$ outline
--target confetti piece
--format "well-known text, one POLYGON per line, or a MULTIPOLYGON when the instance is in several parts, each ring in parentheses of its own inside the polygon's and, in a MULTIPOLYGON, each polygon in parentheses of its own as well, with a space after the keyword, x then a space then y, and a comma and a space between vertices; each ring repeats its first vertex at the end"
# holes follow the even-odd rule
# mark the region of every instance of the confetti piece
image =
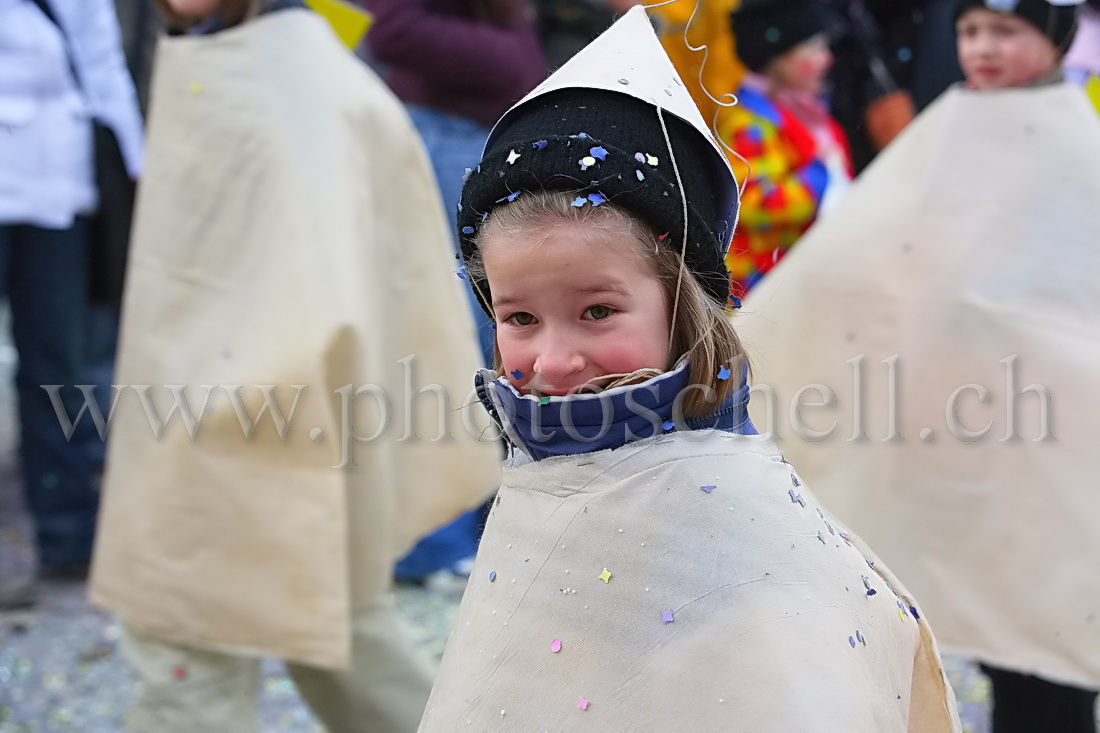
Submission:
POLYGON ((914 618, 919 620, 920 619, 920 615, 918 614, 917 610, 914 606, 910 606, 910 611, 914 617, 914 618))
POLYGON ((620 84, 627 85, 629 84, 629 80, 625 78, 621 78, 617 80, 620 84))
POLYGON ((793 474, 792 473, 791 478, 793 485, 797 487, 801 486, 801 484, 798 478, 793 474))
POLYGON ((471 235, 475 233, 476 230, 471 226, 465 226, 462 230, 463 234, 471 235))
POLYGON ((198 82, 192 82, 189 86, 189 90, 191 94, 196 95, 201 94, 203 90, 203 86, 198 82))
POLYGON ((589 200, 585 197, 581 196, 573 200, 570 204, 574 207, 583 207, 589 200))
POLYGON ((663 623, 671 623, 675 621, 674 616, 674 611, 670 609, 670 610, 662 612, 662 619, 663 623))
POLYGON ((875 589, 871 589, 867 591, 867 596, 873 596, 877 594, 877 592, 875 589))
POLYGON ((826 544, 827 546, 827 543, 821 531, 819 531, 817 535, 819 540, 823 543, 821 544, 826 544))
POLYGON ((856 635, 857 640, 861 643, 866 646, 866 641, 859 630, 857 630, 856 635))
POLYGON ((575 136, 580 139, 588 139, 588 135, 586 133, 582 132, 575 136))
POLYGON ((537 150, 542 150, 546 148, 549 143, 545 140, 540 140, 533 143, 533 148, 537 150))
POLYGON ((657 166, 659 162, 658 158, 654 156, 647 153, 646 156, 646 161, 649 165, 653 166, 657 166))
POLYGON ((521 381, 524 377, 523 372, 519 369, 514 369, 510 374, 516 379, 521 381))
POLYGON ((644 181, 645 177, 641 170, 636 170, 636 175, 638 180, 640 181, 644 181))
POLYGON ((539 403, 540 405, 544 405, 549 404, 550 400, 550 397, 546 396, 539 398, 539 403))
POLYGON ((704 485, 699 488, 706 493, 710 493, 717 488, 715 485, 704 485))
POLYGON ((551 651, 554 653, 559 653, 562 647, 562 642, 558 639, 554 639, 551 644, 551 651))
POLYGON ((607 585, 612 577, 612 573, 605 567, 598 577, 607 585))
POLYGON ((516 160, 517 160, 522 156, 513 149, 512 149, 507 157, 507 162, 509 165, 514 164, 516 160))
POLYGON ((589 152, 591 156, 598 159, 602 161, 606 159, 607 155, 607 151, 604 147, 600 146, 592 147, 589 152))
POLYGON ((496 571, 491 571, 489 574, 489 578, 490 582, 494 582, 497 576, 497 575, 496 571))
POLYGON ((643 153, 639 152, 634 155, 636 161, 637 160, 640 163, 645 163, 645 156, 643 153))
POLYGON ((587 168, 594 166, 596 163, 596 159, 591 156, 586 156, 579 161, 582 170, 587 170, 587 168))
POLYGON ((675 423, 670 420, 666 420, 662 425, 663 429, 667 431, 671 430, 675 427, 675 423))
POLYGON ((520 195, 522 191, 516 191, 511 193, 506 197, 509 202, 514 202, 520 195))
POLYGON ((658 241, 663 241, 667 239, 669 235, 668 231, 658 237, 658 241))
POLYGON ((856 648, 856 641, 854 637, 853 636, 849 636, 849 642, 852 648, 856 648))
POLYGON ((579 700, 578 708, 582 710, 587 710, 589 706, 590 701, 581 696, 579 700))
POLYGON ((725 381, 729 379, 732 373, 725 365, 721 365, 719 371, 717 375, 718 379, 725 381))
POLYGON ((176 679, 181 680, 185 679, 187 676, 187 672, 186 668, 182 666, 177 666, 174 671, 174 675, 176 679))
POLYGON ((904 612, 900 607, 898 611, 899 613, 899 619, 904 622, 905 618, 905 616, 904 612))
POLYGON ((589 194, 588 199, 592 204, 594 206, 598 206, 603 203, 607 201, 606 197, 602 193, 598 193, 589 194))
POLYGON ((455 271, 456 276, 464 281, 468 280, 467 274, 463 268, 455 271))
POLYGON ((731 307, 734 309, 740 309, 742 306, 742 302, 740 298, 736 296, 730 295, 729 299, 731 303, 731 307))

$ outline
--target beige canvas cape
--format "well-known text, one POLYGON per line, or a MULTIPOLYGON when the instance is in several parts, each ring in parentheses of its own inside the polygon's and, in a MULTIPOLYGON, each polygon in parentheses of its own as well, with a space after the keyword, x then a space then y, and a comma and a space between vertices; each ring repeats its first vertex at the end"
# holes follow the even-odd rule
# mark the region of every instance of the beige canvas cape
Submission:
POLYGON ((322 19, 305 10, 274 13, 217 35, 163 40, 158 49, 146 175, 142 183, 128 279, 117 381, 124 385, 155 385, 148 394, 164 420, 172 401, 167 385, 185 385, 195 418, 203 418, 193 441, 177 415, 157 440, 136 388, 125 388, 115 411, 91 590, 91 597, 140 631, 172 641, 241 653, 263 653, 319 666, 347 666, 350 610, 388 586, 393 561, 414 539, 478 502, 496 486, 498 447, 476 441, 462 423, 477 358, 473 329, 454 269, 445 220, 424 153, 400 105, 379 80, 343 48, 322 19), (376 385, 388 394, 389 424, 377 440, 346 445, 351 430, 368 438, 383 424, 378 390, 352 401, 352 418, 344 419, 340 390, 376 385), (249 419, 259 423, 249 440, 225 388, 214 389, 204 412, 205 385, 243 385, 240 394, 249 419), (261 385, 270 385, 289 424, 282 440, 269 412, 257 420, 263 402, 261 385), (415 398, 416 421, 407 424, 405 402, 429 385, 440 385, 415 398), (450 434, 437 441, 439 413, 450 434), (401 359, 411 354, 409 387, 401 359), (304 385, 292 419, 296 385, 304 385))
POLYGON ((953 696, 944 679, 931 631, 911 610, 914 603, 892 574, 824 511, 768 439, 697 430, 646 439, 621 448, 507 467, 420 731, 689 731, 853 733, 934 732, 959 730, 953 696))
MULTIPOLYGON (((921 599, 942 645, 993 664, 1087 687, 1100 688, 1100 501, 1092 466, 1100 425, 1097 410, 1100 326, 1100 121, 1079 89, 1058 84, 1047 88, 982 93, 953 89, 924 114, 865 172, 839 209, 818 224, 750 296, 736 325, 755 361, 756 382, 774 391, 775 421, 784 453, 807 477, 823 501, 866 539, 921 599), (801 409, 805 425, 823 434, 837 420, 835 433, 819 442, 799 438, 790 421, 790 404, 799 389, 816 383, 836 393, 836 405, 801 409)), ((759 429, 767 430, 767 392, 753 396, 752 413, 759 429)), ((804 402, 823 402, 816 388, 804 395, 804 402)))

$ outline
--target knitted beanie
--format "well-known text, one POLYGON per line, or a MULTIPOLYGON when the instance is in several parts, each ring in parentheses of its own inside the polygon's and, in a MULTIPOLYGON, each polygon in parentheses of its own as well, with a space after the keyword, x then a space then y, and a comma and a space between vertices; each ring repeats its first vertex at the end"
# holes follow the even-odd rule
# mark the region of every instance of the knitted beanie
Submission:
POLYGON ((743 0, 739 7, 731 15, 731 25, 734 32, 737 54, 748 69, 758 73, 764 71, 772 61, 812 37, 825 32, 827 28, 827 19, 821 7, 821 0, 743 0))
MULTIPOLYGON (((602 54, 600 38, 561 69, 562 86, 554 86, 555 77, 514 108, 493 129, 479 166, 468 175, 458 208, 458 233, 462 258, 467 265, 476 251, 478 230, 496 206, 506 205, 528 192, 559 191, 572 195, 574 206, 618 205, 648 224, 663 244, 680 252, 686 235, 685 265, 709 294, 724 302, 730 291, 724 260, 737 218, 737 186, 724 155, 716 148, 700 116, 694 123, 672 111, 671 104, 687 105, 696 117, 698 112, 657 41, 643 11, 636 7, 607 32, 602 54), (612 74, 612 81, 593 82, 590 86, 573 83, 571 74, 586 78, 612 74), (667 82, 644 71, 645 63, 657 64, 656 69, 667 67, 667 82), (631 64, 631 54, 652 54, 631 64)), ((481 280, 471 283, 485 311, 490 312, 488 282, 481 280)))
POLYGON ((1069 47, 1076 32, 1078 11, 1084 0, 960 0, 955 13, 956 20, 966 11, 977 8, 1016 15, 1029 22, 1049 38, 1058 50, 1064 53, 1069 47))

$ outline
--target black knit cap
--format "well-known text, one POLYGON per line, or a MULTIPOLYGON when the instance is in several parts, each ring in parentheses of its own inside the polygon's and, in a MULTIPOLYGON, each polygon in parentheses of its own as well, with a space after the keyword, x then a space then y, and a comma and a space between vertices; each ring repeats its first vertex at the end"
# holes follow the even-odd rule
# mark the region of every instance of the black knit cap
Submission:
POLYGON ((748 69, 758 73, 764 71, 771 62, 791 49, 816 35, 824 33, 828 27, 821 0, 743 0, 739 7, 731 14, 731 25, 734 32, 737 54, 748 69))
POLYGON ((1047 36, 1061 53, 1066 53, 1077 31, 1080 4, 1053 4, 1047 0, 959 0, 955 15, 956 21, 966 11, 977 8, 1016 15, 1029 22, 1047 36))
MULTIPOLYGON (((575 193, 579 204, 588 206, 611 202, 646 221, 665 244, 680 252, 684 239, 683 202, 656 106, 626 94, 595 88, 567 88, 536 96, 506 116, 494 130, 478 168, 471 172, 465 183, 457 217, 462 259, 468 264, 475 251, 477 231, 491 210, 529 192, 558 191, 575 193)), ((722 194, 728 190, 730 174, 715 167, 716 150, 701 133, 672 113, 662 112, 687 202, 687 247, 684 262, 709 294, 724 302, 728 298, 729 284, 724 258, 736 222, 721 218, 737 212, 722 212, 722 194)), ((472 284, 484 309, 490 313, 488 282, 480 280, 472 284)))

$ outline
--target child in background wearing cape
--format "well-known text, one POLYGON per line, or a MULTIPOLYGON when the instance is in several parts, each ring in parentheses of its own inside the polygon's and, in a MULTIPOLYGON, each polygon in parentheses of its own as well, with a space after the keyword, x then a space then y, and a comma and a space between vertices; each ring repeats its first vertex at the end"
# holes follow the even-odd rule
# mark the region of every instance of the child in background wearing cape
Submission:
MULTIPOLYGON (((367 432, 352 411, 351 390, 382 389, 399 411, 403 385, 428 383, 445 395, 469 394, 465 373, 479 364, 464 294, 444 263, 451 252, 446 220, 423 148, 401 104, 302 0, 157 0, 178 36, 158 43, 147 165, 128 268, 118 379, 121 384, 188 385, 187 400, 206 389, 194 432, 171 424, 174 406, 155 435, 132 390, 118 390, 90 588, 92 600, 120 617, 124 655, 143 684, 126 726, 140 733, 258 732, 262 657, 281 659, 296 688, 328 733, 406 733, 416 728, 431 686, 432 666, 406 638, 390 590, 392 563, 416 538, 482 501, 495 483, 498 449, 452 423, 447 440, 377 434, 343 454, 342 439, 367 432), (257 385, 270 385, 271 395, 298 389, 280 432, 266 423, 257 385), (237 385, 237 404, 220 389, 201 385, 237 385), (248 431, 243 414, 258 416, 248 431)), ((419 411, 392 422, 424 425, 435 405, 418 401, 419 411)))
MULTIPOLYGON (((907 371, 896 397, 901 417, 891 429, 901 442, 869 450, 853 443, 789 447, 788 456, 805 469, 823 500, 873 543, 921 596, 945 647, 978 660, 992 682, 993 733, 1095 733, 1100 651, 1096 622, 1100 596, 1092 559, 1100 555, 1094 469, 1097 284, 1096 247, 1100 126, 1083 93, 1065 81, 1060 60, 1073 40, 1082 0, 958 0, 955 11, 959 58, 967 86, 947 91, 863 174, 836 217, 813 228, 804 247, 747 300, 743 332, 774 361, 757 375, 782 397, 811 382, 837 386, 850 372, 848 358, 899 358, 907 371), (984 401, 1006 410, 979 415, 971 395, 948 405, 946 436, 943 397, 979 387, 984 401), (949 420, 972 426, 990 420, 985 430, 958 434, 949 420), (1008 370, 1010 392, 997 392, 1008 370)), ((873 422, 884 406, 881 400, 863 403, 873 422)), ((869 380, 862 388, 874 395, 878 384, 869 380)))
POLYGON ((902 586, 864 546, 821 509, 794 469, 746 418, 745 353, 726 313, 728 282, 723 260, 737 215, 737 187, 730 168, 657 40, 643 10, 636 7, 511 111, 495 127, 480 165, 466 181, 459 217, 465 277, 496 322, 496 370, 477 375, 478 395, 507 440, 511 455, 420 731, 560 731, 956 731, 958 722, 930 630, 902 586))
MULTIPOLYGON (((1046 0, 1020 0, 1011 11, 997 9, 1001 4, 987 0, 961 0, 957 12, 957 32, 960 63, 969 88, 982 91, 1048 86, 1065 82, 1061 61, 1074 38, 1080 2, 1056 3, 1046 0)), ((1016 670, 983 663, 982 668, 992 683, 993 701, 993 733, 1020 733, 1043 729, 1071 733, 1096 733, 1096 690, 1057 683, 1032 674, 1032 670, 1016 670)))
POLYGON ((736 95, 739 102, 722 116, 717 133, 748 165, 734 161, 734 169, 744 185, 741 201, 741 216, 726 262, 731 274, 731 293, 742 298, 796 243, 821 212, 828 210, 846 188, 853 175, 847 137, 820 100, 826 75, 833 61, 825 34, 826 20, 819 0, 745 0, 731 16, 738 54, 748 70, 736 95))

